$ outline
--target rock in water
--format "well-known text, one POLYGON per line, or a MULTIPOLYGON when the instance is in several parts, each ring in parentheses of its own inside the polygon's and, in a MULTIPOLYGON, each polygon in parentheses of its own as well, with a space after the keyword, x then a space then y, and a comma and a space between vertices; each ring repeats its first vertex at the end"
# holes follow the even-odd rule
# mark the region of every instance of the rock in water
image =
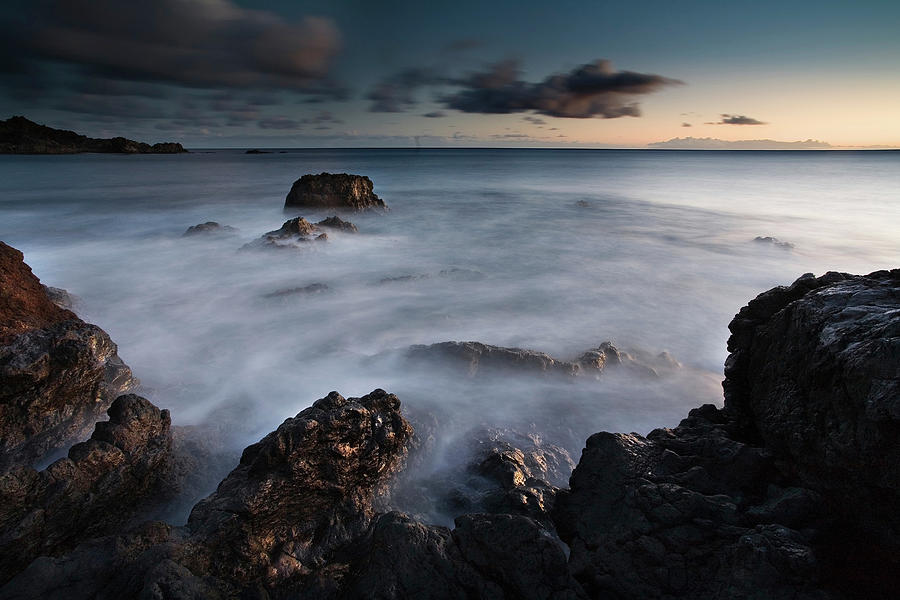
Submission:
POLYGON ((359 175, 322 173, 318 175, 307 174, 295 181, 285 200, 285 208, 299 207, 310 208, 339 208, 347 210, 360 211, 374 209, 386 210, 388 206, 373 191, 373 183, 368 177, 359 175))
POLYGON ((233 234, 237 232, 235 228, 227 225, 223 226, 217 222, 211 221, 191 226, 186 230, 183 236, 209 235, 216 234, 233 234))
POLYGON ((116 346, 101 328, 83 322, 73 313, 54 304, 45 289, 24 262, 22 253, 0 242, 0 472, 14 465, 31 465, 34 461, 88 434, 96 421, 103 419, 106 410, 115 397, 136 386, 130 370, 118 357, 116 346))

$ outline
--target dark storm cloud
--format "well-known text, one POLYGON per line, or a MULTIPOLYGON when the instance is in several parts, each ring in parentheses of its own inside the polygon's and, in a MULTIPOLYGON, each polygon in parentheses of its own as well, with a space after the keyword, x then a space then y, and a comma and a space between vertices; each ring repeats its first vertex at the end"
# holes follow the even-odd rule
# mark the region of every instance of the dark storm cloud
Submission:
POLYGON ((295 120, 284 117, 273 117, 259 120, 257 124, 259 128, 266 129, 297 129, 301 127, 301 123, 295 120))
POLYGON ((366 95, 366 99, 373 101, 369 109, 372 112, 404 112, 416 104, 416 93, 423 87, 443 83, 446 79, 430 68, 410 68, 395 74, 381 81, 366 95))
POLYGON ((117 0, 45 0, 31 7, 27 23, 23 20, 16 31, 2 31, 7 41, 3 50, 13 52, 13 57, 5 59, 5 70, 27 68, 36 61, 50 60, 77 66, 90 76, 111 79, 139 80, 197 87, 256 88, 281 89, 326 94, 336 89, 327 80, 330 64, 340 47, 340 36, 334 25, 327 19, 307 17, 297 22, 289 22, 270 12, 244 9, 228 0, 156 0, 152 2, 121 2, 117 0))
POLYGON ((683 122, 681 125, 681 127, 692 127, 692 124, 687 122, 683 122))
POLYGON ((742 115, 721 114, 722 120, 716 124, 741 125, 765 125, 768 124, 753 118, 742 115))
POLYGON ((444 104, 449 108, 471 113, 500 114, 532 111, 548 116, 574 118, 640 116, 640 110, 631 97, 656 91, 667 85, 681 84, 680 81, 653 74, 646 74, 627 71, 615 71, 609 61, 599 60, 581 66, 568 73, 549 76, 539 83, 529 83, 522 80, 517 61, 507 60, 496 64, 486 71, 474 74, 456 82, 462 89, 443 98, 444 104))
POLYGON ((333 124, 342 124, 343 120, 339 119, 329 111, 324 110, 311 117, 302 119, 298 122, 305 124, 321 125, 330 123, 333 124))
POLYGON ((547 124, 545 120, 538 117, 530 116, 524 116, 523 120, 531 123, 537 125, 542 125, 547 124))
POLYGON ((442 118, 446 116, 446 115, 447 114, 442 111, 434 111, 426 113, 425 112, 422 116, 424 117, 431 118, 442 118))

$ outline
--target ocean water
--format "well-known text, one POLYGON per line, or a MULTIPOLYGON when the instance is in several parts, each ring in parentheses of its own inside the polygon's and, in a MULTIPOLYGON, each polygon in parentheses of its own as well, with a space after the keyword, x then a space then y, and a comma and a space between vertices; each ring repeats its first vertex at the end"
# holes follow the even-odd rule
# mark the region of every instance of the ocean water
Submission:
POLYGON ((0 239, 20 249, 44 284, 62 287, 79 297, 78 314, 108 331, 154 403, 171 410, 175 424, 225 423, 235 449, 252 442, 333 389, 352 397, 380 388, 396 393, 412 413, 437 415, 437 454, 451 463, 471 428, 511 426, 540 433, 578 453, 583 437, 598 430, 638 431, 676 424, 692 406, 721 402, 721 383, 729 320, 751 298, 772 286, 789 284, 802 273, 835 270, 859 273, 898 266, 900 255, 900 152, 724 152, 448 149, 444 150, 303 150, 257 155, 227 149, 179 156, 0 156, 0 239), (667 351, 683 366, 654 380, 620 375, 567 382, 522 376, 452 377, 397 359, 397 349, 451 339, 535 349, 568 360, 606 340, 652 354, 667 351), (329 232, 330 241, 300 252, 238 252, 238 248, 298 213, 315 222, 332 212, 312 211, 284 214, 283 201, 295 178, 321 171, 367 174, 391 212, 343 215, 360 227, 358 236, 329 232), (234 237, 181 237, 188 226, 211 220, 240 229, 234 237), (324 293, 265 298, 268 293, 317 283, 329 286, 324 293), (773 236, 795 246, 791 249, 754 241, 756 236, 773 236))

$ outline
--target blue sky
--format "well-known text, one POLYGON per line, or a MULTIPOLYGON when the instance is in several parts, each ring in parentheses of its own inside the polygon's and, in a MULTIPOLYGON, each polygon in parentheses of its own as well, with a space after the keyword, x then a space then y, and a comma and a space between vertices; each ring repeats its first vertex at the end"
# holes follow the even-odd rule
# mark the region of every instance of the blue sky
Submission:
POLYGON ((192 146, 407 146, 413 145, 642 147, 671 138, 818 140, 836 146, 900 146, 900 2, 520 2, 330 2, 195 0, 159 0, 154 3, 126 3, 113 0, 47 0, 4 3, 0 111, 95 135, 124 135, 149 141, 176 139, 192 146))

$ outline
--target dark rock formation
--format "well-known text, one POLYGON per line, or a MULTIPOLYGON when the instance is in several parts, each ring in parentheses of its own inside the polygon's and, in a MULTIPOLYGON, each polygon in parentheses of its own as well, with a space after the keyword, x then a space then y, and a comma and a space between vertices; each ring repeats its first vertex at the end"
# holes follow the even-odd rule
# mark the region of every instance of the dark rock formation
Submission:
POLYGON ((195 506, 188 523, 194 542, 202 544, 209 557, 209 570, 232 582, 245 583, 260 579, 270 583, 286 579, 301 578, 325 563, 329 555, 363 534, 375 513, 374 501, 405 462, 412 429, 399 413, 399 399, 381 390, 375 390, 365 397, 345 399, 335 391, 282 424, 278 429, 244 451, 240 464, 219 486, 215 493, 195 506))
POLYGON ((407 357, 412 360, 426 360, 453 367, 462 366, 470 376, 476 376, 479 372, 520 371, 530 373, 575 376, 580 368, 576 364, 557 360, 547 354, 518 348, 507 348, 489 345, 478 342, 444 342, 428 345, 412 345, 407 352, 407 357))
POLYGON ((183 236, 209 235, 214 234, 233 234, 237 232, 236 228, 226 225, 222 225, 217 222, 211 221, 192 226, 191 226, 184 232, 183 236))
POLYGON ((108 139, 91 138, 66 130, 60 130, 37 124, 21 116, 15 116, 5 121, 0 121, 0 154, 67 154, 88 152, 99 153, 113 153, 136 154, 159 153, 164 154, 187 153, 181 144, 172 142, 157 143, 152 145, 119 137, 108 139))
POLYGON ((762 244, 768 245, 786 250, 791 250, 796 246, 790 242, 782 241, 777 238, 769 236, 756 236, 753 241, 757 243, 762 244))
POLYGON ((386 210, 388 206, 373 191, 373 182, 367 177, 358 175, 322 173, 318 175, 307 174, 295 181, 285 200, 285 208, 299 207, 310 208, 337 208, 346 210, 359 211, 374 209, 386 210))
POLYGON ((273 152, 269 151, 268 151, 256 149, 250 149, 245 152, 245 154, 269 154, 273 152))
POLYGON ((13 468, 0 476, 0 571, 2 583, 40 555, 57 555, 74 547, 78 542, 115 531, 134 513, 136 503, 150 494, 167 469, 171 443, 170 421, 168 411, 158 409, 148 401, 136 395, 122 395, 109 408, 109 421, 98 422, 90 440, 74 445, 67 456, 39 472, 27 467, 13 468))
POLYGON ((846 523, 869 539, 869 547, 877 544, 889 549, 900 549, 900 518, 895 507, 900 506, 900 447, 900 269, 857 276, 831 272, 817 278, 806 274, 788 287, 775 288, 755 298, 731 322, 730 355, 726 364, 725 407, 739 418, 745 436, 770 450, 785 469, 790 469, 799 482, 823 494, 843 516, 846 523))
POLYGON ((358 227, 349 221, 345 221, 336 216, 332 216, 324 219, 315 224, 319 227, 332 228, 347 233, 358 233, 358 227))
POLYGON ((27 465, 55 450, 62 448, 88 433, 97 419, 102 419, 113 398, 135 386, 130 370, 116 354, 117 348, 104 331, 77 318, 73 313, 54 304, 41 284, 24 262, 22 253, 0 242, 0 472, 15 464, 27 465))

